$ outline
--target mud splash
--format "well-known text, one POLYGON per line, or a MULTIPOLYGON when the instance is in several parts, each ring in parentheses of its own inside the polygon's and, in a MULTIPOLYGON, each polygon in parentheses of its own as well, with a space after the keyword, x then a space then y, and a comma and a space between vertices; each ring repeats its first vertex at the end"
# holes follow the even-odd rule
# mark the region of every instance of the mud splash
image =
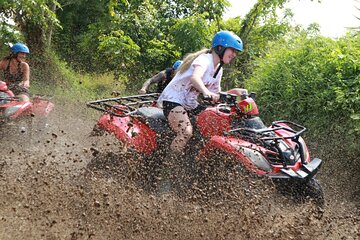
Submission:
MULTIPOLYGON (((49 117, 46 128, 34 128, 31 133, 13 128, 13 134, 2 134, 1 142, 2 154, 0 162, 0 239, 184 239, 359 239, 360 216, 357 202, 343 193, 335 181, 324 174, 332 171, 325 165, 318 175, 319 180, 324 183, 326 206, 321 210, 310 201, 300 204, 277 193, 267 180, 238 175, 234 169, 221 172, 216 178, 208 179, 205 185, 200 182, 181 192, 173 191, 161 193, 147 189, 141 184, 142 168, 139 156, 125 153, 117 141, 110 135, 89 137, 97 117, 86 110, 74 115, 71 106, 61 108, 57 107, 49 117)), ((83 109, 82 104, 75 109, 83 109)))

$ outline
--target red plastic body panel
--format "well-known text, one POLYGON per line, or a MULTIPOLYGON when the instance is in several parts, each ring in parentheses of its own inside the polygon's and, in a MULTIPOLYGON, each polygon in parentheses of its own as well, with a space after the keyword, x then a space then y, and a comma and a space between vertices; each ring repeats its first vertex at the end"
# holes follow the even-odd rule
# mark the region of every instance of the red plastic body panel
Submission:
POLYGON ((12 120, 23 117, 36 116, 47 116, 50 111, 52 111, 54 104, 47 100, 37 97, 32 98, 30 102, 26 102, 20 101, 16 98, 14 98, 15 96, 11 90, 9 90, 6 83, 0 80, 0 92, 4 93, 6 94, 2 94, 2 97, 9 98, 8 103, 3 104, 0 106, 1 114, 5 113, 7 108, 12 114, 9 116, 2 116, 5 118, 12 120), (16 110, 13 114, 11 111, 16 110))
POLYGON ((156 141, 156 135, 155 131, 151 129, 145 124, 139 120, 128 116, 126 117, 120 117, 112 116, 109 114, 103 114, 100 118, 97 124, 101 128, 106 130, 107 132, 112 133, 122 142, 126 144, 126 146, 133 148, 138 152, 142 153, 147 155, 151 153, 155 150, 157 146, 156 141))
POLYGON ((240 108, 242 112, 243 113, 247 115, 258 115, 259 113, 259 112, 258 108, 255 102, 252 98, 247 98, 242 100, 238 103, 240 108))
POLYGON ((218 135, 223 135, 223 132, 226 131, 230 130, 231 126, 231 114, 229 113, 225 113, 220 111, 215 107, 210 107, 212 108, 208 108, 199 114, 197 118, 197 127, 199 130, 202 136, 206 138, 210 138, 211 136, 218 135))
MULTIPOLYGON (((249 148, 255 150, 266 158, 266 154, 269 150, 252 143, 245 141, 241 139, 230 136, 213 136, 207 143, 197 157, 200 159, 204 159, 216 150, 220 150, 229 154, 242 163, 248 170, 253 172, 259 175, 265 175, 270 174, 258 168, 242 151, 242 147, 249 148)), ((272 163, 272 170, 271 174, 280 172, 284 167, 282 164, 277 165, 272 163)), ((295 171, 299 170, 302 165, 300 158, 294 165, 288 167, 295 171)), ((275 131, 277 135, 285 137, 290 135, 290 133, 284 130, 278 130, 280 131, 275 131)), ((295 143, 288 139, 284 139, 291 148, 295 148, 295 143)), ((305 159, 308 163, 311 160, 310 155, 311 154, 307 154, 307 159, 305 159)), ((307 146, 305 151, 308 152, 307 146)), ((288 127, 285 123, 283 125, 288 127)))
POLYGON ((11 105, 15 106, 13 105, 21 105, 21 106, 14 114, 10 116, 10 119, 16 119, 22 117, 31 116, 32 110, 32 105, 34 105, 30 102, 12 102, 15 103, 11 105))
POLYGON ((204 147, 201 151, 198 156, 202 159, 207 156, 211 156, 214 150, 220 150, 232 156, 239 161, 250 171, 254 172, 259 175, 264 175, 268 173, 258 168, 253 164, 251 160, 246 157, 246 156, 241 150, 240 146, 251 148, 256 148, 261 151, 259 147, 256 145, 246 141, 237 138, 231 137, 217 136, 213 136, 204 147))

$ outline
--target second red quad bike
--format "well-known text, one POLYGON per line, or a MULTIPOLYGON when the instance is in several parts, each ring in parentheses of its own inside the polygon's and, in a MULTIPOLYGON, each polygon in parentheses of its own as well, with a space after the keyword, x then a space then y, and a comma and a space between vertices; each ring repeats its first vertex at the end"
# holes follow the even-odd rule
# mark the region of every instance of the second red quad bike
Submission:
MULTIPOLYGON (((257 175, 271 178, 280 191, 286 190, 294 192, 304 198, 310 198, 320 205, 324 204, 323 190, 315 176, 322 164, 322 160, 318 158, 311 158, 307 147, 302 136, 306 130, 304 126, 288 121, 276 121, 267 127, 258 116, 259 112, 255 100, 255 94, 243 95, 239 101, 237 96, 225 93, 220 93, 220 104, 212 105, 208 104, 201 113, 193 117, 194 134, 191 141, 195 140, 195 144, 188 144, 186 153, 195 152, 194 161, 201 161, 208 158, 215 152, 220 152, 233 159, 249 172, 257 175)), ((159 94, 147 94, 132 96, 104 99, 88 102, 87 106, 103 112, 96 125, 96 129, 112 133, 128 149, 145 156, 149 156, 168 147, 166 142, 173 134, 163 114, 162 110, 154 105, 159 94)))
POLYGON ((32 97, 30 102, 26 102, 22 101, 17 97, 13 93, 7 86, 5 82, 0 81, 0 124, 11 122, 18 120, 26 119, 30 119, 33 117, 46 117, 55 105, 48 100, 38 96, 32 97))

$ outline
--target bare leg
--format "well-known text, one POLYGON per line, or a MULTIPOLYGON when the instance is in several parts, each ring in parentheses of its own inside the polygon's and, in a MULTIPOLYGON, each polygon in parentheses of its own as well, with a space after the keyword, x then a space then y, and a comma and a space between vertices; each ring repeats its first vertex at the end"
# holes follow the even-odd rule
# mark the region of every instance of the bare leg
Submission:
POLYGON ((182 153, 187 143, 191 137, 193 132, 193 128, 191 124, 190 120, 186 111, 182 106, 178 106, 171 110, 169 114, 168 119, 170 125, 177 135, 173 141, 172 142, 170 147, 171 151, 178 153, 182 153))

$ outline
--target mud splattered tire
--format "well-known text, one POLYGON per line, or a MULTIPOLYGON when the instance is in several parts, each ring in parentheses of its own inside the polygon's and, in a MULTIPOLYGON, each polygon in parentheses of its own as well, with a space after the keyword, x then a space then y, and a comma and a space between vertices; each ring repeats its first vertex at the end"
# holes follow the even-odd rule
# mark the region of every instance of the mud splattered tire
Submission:
POLYGON ((282 180, 276 181, 275 179, 274 183, 276 187, 279 192, 285 195, 289 195, 299 202, 304 202, 308 200, 310 200, 314 202, 317 206, 322 207, 323 207, 325 203, 323 190, 318 180, 314 178, 313 178, 305 182, 285 182, 282 180))
POLYGON ((325 203, 324 195, 323 190, 318 180, 313 178, 303 185, 302 193, 304 198, 311 198, 318 206, 323 207, 325 203))
POLYGON ((95 124, 90 134, 90 136, 103 136, 105 134, 105 130, 101 128, 96 124, 96 126, 95 124))

